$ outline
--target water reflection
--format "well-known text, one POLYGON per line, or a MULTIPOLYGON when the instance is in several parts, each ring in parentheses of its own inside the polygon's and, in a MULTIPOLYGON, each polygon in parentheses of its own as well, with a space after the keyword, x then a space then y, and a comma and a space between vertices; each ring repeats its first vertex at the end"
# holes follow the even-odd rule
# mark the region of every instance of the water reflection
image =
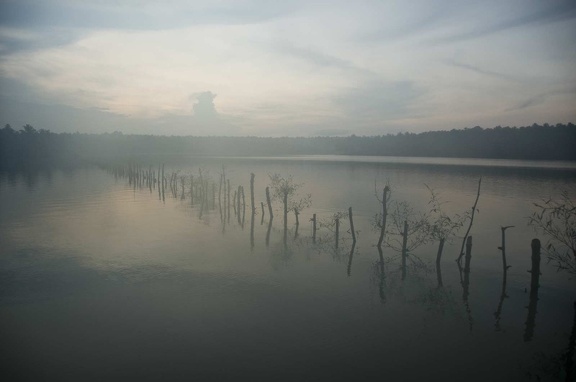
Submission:
POLYGON ((565 363, 566 381, 572 381, 576 380, 576 367, 574 363, 575 352, 576 348, 576 300, 573 304, 574 311, 574 315, 571 332, 568 345, 565 356, 565 363))
POLYGON ((531 341, 534 334, 535 322, 537 310, 540 272, 540 255, 541 245, 539 239, 534 239, 531 244, 532 252, 531 261, 532 259, 531 278, 528 311, 526 322, 526 328, 524 334, 524 341, 531 341))
MULTIPOLYGON (((465 259, 465 263, 463 271, 463 278, 462 282, 463 292, 462 298, 465 306, 469 324, 469 330, 472 331, 473 327, 473 321, 472 314, 470 306, 469 297, 470 273, 471 258, 472 242, 472 237, 468 236, 466 240, 466 250, 464 258, 465 259)), ((459 268, 461 266, 458 264, 459 268)))
MULTIPOLYGON (((565 370, 573 370, 576 321, 573 325, 568 347, 564 338, 559 340, 551 337, 550 323, 565 317, 556 307, 538 313, 539 336, 533 336, 539 280, 531 287, 528 319, 510 322, 510 330, 516 336, 478 339, 494 326, 494 318, 477 314, 473 335, 465 331, 472 328, 471 304, 476 312, 492 310, 498 287, 500 299, 495 315, 498 329, 505 297, 508 312, 524 303, 514 292, 526 275, 508 273, 505 258, 501 289, 499 284, 500 262, 489 269, 491 275, 498 275, 498 284, 493 289, 478 263, 490 261, 475 255, 475 271, 470 294, 471 243, 461 271, 462 303, 452 297, 460 295, 456 267, 440 267, 439 256, 431 245, 405 257, 385 258, 382 248, 361 256, 353 234, 361 230, 360 244, 374 246, 378 236, 369 230, 372 211, 356 212, 354 224, 349 210, 350 231, 345 230, 346 220, 339 220, 338 229, 332 213, 347 204, 336 205, 329 211, 320 209, 300 217, 305 221, 312 216, 312 230, 295 224, 290 228, 273 224, 272 213, 264 227, 264 203, 260 226, 255 226, 255 204, 251 199, 250 232, 242 231, 245 204, 240 197, 232 199, 229 178, 222 182, 222 201, 218 198, 219 208, 215 209, 214 183, 203 189, 199 180, 192 177, 184 185, 180 176, 176 196, 170 190, 170 174, 168 178, 166 204, 159 203, 164 182, 148 182, 149 174, 130 184, 130 197, 116 199, 108 194, 97 204, 87 204, 88 194, 82 192, 83 204, 70 206, 66 218, 75 223, 95 220, 61 242, 50 241, 51 251, 40 249, 40 255, 60 256, 62 246, 73 246, 77 262, 72 265, 51 265, 33 260, 39 268, 30 273, 35 280, 49 279, 51 284, 77 276, 76 281, 63 285, 62 290, 76 291, 79 298, 89 302, 102 296, 113 296, 147 306, 139 313, 150 322, 155 336, 165 339, 151 341, 177 353, 171 346, 177 342, 193 348, 198 332, 211 333, 195 350, 217 346, 213 353, 224 357, 223 365, 230 368, 236 353, 229 350, 232 333, 249 332, 234 348, 250 354, 246 344, 251 337, 256 352, 272 349, 305 349, 310 337, 326 352, 336 349, 324 360, 320 354, 305 354, 306 362, 333 362, 341 352, 350 350, 350 362, 363 366, 390 356, 400 365, 414 359, 414 353, 433 354, 436 348, 474 348, 473 356, 498 352, 511 361, 505 368, 498 362, 468 363, 471 372, 484 376, 483 369, 493 367, 505 380, 520 359, 529 359, 529 351, 543 349, 541 338, 546 338, 562 351, 565 370), (113 215, 94 217, 105 203, 113 204, 113 215), (514 342, 522 342, 523 322, 532 347, 527 350, 514 342), (62 274, 50 279, 44 273, 52 267, 58 268, 62 274), (99 280, 79 289, 80 281, 91 277, 99 280), (364 364, 366 346, 376 357, 364 364), (81 268, 100 271, 87 278, 81 268), (175 327, 174 333, 165 330, 167 321, 175 327), (150 186, 159 190, 159 197, 150 194, 150 186), (287 331, 282 341, 265 340, 280 336, 287 331), (232 205, 239 220, 230 218, 232 205), (316 215, 325 222, 315 227, 316 215), (135 183, 145 192, 133 192, 135 183), (376 303, 371 306, 370 287, 376 303), (211 317, 206 314, 206 309, 215 311, 211 317), (345 261, 349 280, 343 273, 345 261), (103 231, 117 221, 110 231, 103 231), (423 262, 414 262, 419 255, 423 262)), ((31 244, 40 248, 31 228, 19 232, 23 217, 14 224, 3 223, 0 241, 4 253, 12 253, 25 237, 31 244)), ((92 311, 80 320, 83 324, 97 324, 95 317, 108 320, 109 327, 128 326, 127 315, 107 301, 98 312, 92 311)), ((2 264, 2 305, 14 294, 14 285, 25 292, 27 283, 9 274, 22 275, 22 269, 2 264)), ((495 247, 488 234, 479 238, 474 234, 477 248, 495 247)), ((25 224, 32 225, 46 218, 45 227, 56 227, 50 217, 25 213, 35 218, 25 224)), ((74 341, 64 324, 53 324, 63 334, 62 344, 74 341)), ((92 342, 99 336, 116 343, 110 332, 85 333, 92 342)), ((77 300, 58 300, 60 306, 85 309, 77 300)), ((126 341, 137 355, 141 342, 136 336, 126 341)), ((265 358, 276 370, 284 370, 279 357, 265 358)), ((407 372, 408 379, 426 379, 427 372, 407 372)), ((53 299, 62 298, 53 289, 44 288, 53 299)), ((439 365, 443 379, 449 380, 451 374, 439 365)), ((467 358, 456 355, 457 362, 471 362, 467 358)), ((69 323, 70 315, 54 316, 69 323)), ((5 199, 20 200, 15 192, 5 199)), ((51 237, 63 236, 61 232, 50 231, 51 237)), ((11 261, 22 262, 24 257, 14 257, 11 261)), ((424 368, 425 364, 415 360, 415 365, 424 368)), ((41 298, 46 307, 50 305, 48 299, 41 298)), ((381 207, 375 201, 374 212, 381 207)))
POLYGON ((350 276, 351 274, 353 257, 355 248, 356 246, 356 241, 353 241, 349 255, 347 267, 347 275, 350 276))
POLYGON ((267 229, 266 238, 265 242, 267 247, 269 246, 270 240, 270 235, 272 227, 273 220, 273 216, 270 216, 267 229))
POLYGON ((379 258, 378 264, 379 274, 379 278, 378 276, 379 281, 378 285, 379 297, 382 304, 386 303, 386 296, 385 291, 386 283, 385 270, 383 252, 380 246, 377 247, 379 258))

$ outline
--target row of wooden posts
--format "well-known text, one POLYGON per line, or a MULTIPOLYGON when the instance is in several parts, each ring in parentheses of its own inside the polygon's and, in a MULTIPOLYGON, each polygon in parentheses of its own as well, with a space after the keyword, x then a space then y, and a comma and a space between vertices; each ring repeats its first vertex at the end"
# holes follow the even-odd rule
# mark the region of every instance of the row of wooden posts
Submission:
MULTIPOLYGON (((152 166, 145 168, 137 165, 118 166, 111 169, 115 176, 128 177, 129 183, 136 187, 158 188, 159 198, 165 201, 165 193, 168 188, 175 199, 178 195, 178 172, 172 172, 166 177, 164 165, 158 165, 157 178, 152 166)), ((218 203, 221 219, 230 222, 232 208, 239 224, 244 227, 246 204, 244 187, 240 185, 235 189, 233 195, 231 185, 224 168, 219 178, 218 193, 218 203)), ((195 182, 194 175, 190 175, 190 198, 192 206, 196 202, 200 203, 200 216, 207 207, 216 208, 216 183, 212 181, 210 193, 209 177, 200 168, 198 178, 195 182)), ((472 238, 469 234, 473 221, 480 192, 480 181, 477 196, 471 212, 470 224, 462 243, 462 249, 457 261, 461 277, 461 282, 464 288, 464 301, 467 298, 471 258, 472 238), (464 265, 462 269, 460 261, 464 257, 464 265)), ((537 294, 540 271, 540 242, 535 238, 533 242, 531 291, 531 295, 537 294)), ((388 214, 387 206, 390 190, 388 186, 383 188, 381 201, 382 209, 379 238, 376 249, 381 253, 385 237, 387 218, 388 214)), ((408 255, 407 251, 408 229, 408 222, 404 220, 402 239, 401 264, 402 280, 406 277, 408 255)), ((506 230, 513 226, 501 227, 501 246, 503 273, 503 288, 505 287, 509 266, 506 257, 506 230)), ((255 174, 251 172, 250 179, 251 233, 251 242, 254 243, 253 231, 254 217, 256 210, 254 191, 255 174)), ((439 244, 436 260, 437 283, 440 288, 443 284, 440 263, 445 240, 441 238, 439 244)), ((265 190, 269 219, 269 227, 266 238, 266 244, 269 243, 270 230, 274 216, 269 186, 265 190)), ((352 241, 351 260, 356 242, 356 232, 354 226, 352 206, 348 208, 348 216, 352 241)), ((335 226, 334 245, 337 250, 340 240, 340 217, 335 217, 335 226)), ((312 241, 316 244, 317 223, 317 216, 314 212, 311 219, 312 225, 312 241)), ((286 244, 287 220, 287 195, 284 195, 284 239, 286 244)), ((181 199, 185 199, 185 177, 180 175, 181 199)), ((260 203, 262 213, 261 225, 264 221, 265 209, 265 203, 260 203)), ((299 220, 299 213, 295 209, 296 225, 296 232, 298 232, 299 220)))
MULTIPOLYGON (((218 195, 218 204, 221 219, 229 224, 232 208, 240 226, 244 227, 246 204, 244 187, 240 185, 232 191, 230 181, 223 166, 219 179, 218 192, 216 193, 216 185, 202 169, 198 169, 198 179, 194 180, 194 175, 190 175, 190 187, 189 192, 191 204, 200 203, 200 217, 206 208, 216 209, 216 194, 218 195)), ((164 164, 158 166, 157 175, 152 166, 144 167, 133 163, 126 166, 115 166, 108 169, 118 177, 127 177, 131 185, 142 188, 147 187, 151 191, 157 187, 159 198, 164 201, 166 190, 170 192, 174 198, 178 198, 178 180, 180 180, 180 199, 186 199, 185 184, 186 176, 178 176, 178 172, 173 171, 166 177, 164 164)), ((480 179, 476 199, 471 211, 471 217, 469 226, 463 240, 460 254, 457 260, 463 285, 469 282, 469 275, 472 239, 469 235, 480 194, 480 179), (463 269, 460 262, 463 257, 465 261, 463 269)), ((381 201, 382 211, 380 224, 380 233, 377 245, 377 249, 381 252, 385 237, 388 212, 387 203, 391 189, 387 186, 383 188, 381 201)), ((406 278, 407 260, 408 222, 404 221, 402 237, 401 263, 402 279, 406 278)), ((441 238, 439 244, 436 259, 436 266, 438 285, 442 286, 441 269, 440 265, 445 239, 441 238)), ((254 191, 255 173, 250 173, 250 204, 253 226, 256 209, 254 191)), ((501 227, 502 243, 501 247, 504 275, 504 281, 508 269, 505 246, 505 231, 513 226, 501 227)), ((348 208, 348 216, 353 248, 356 243, 356 233, 354 226, 352 206, 348 208)), ((274 217, 269 187, 265 187, 265 193, 268 210, 270 227, 274 217)), ((335 220, 334 246, 338 249, 340 240, 340 218, 336 215, 335 220)), ((315 244, 318 222, 316 212, 311 217, 312 227, 312 240, 315 244)), ((287 222, 287 195, 284 195, 283 205, 284 231, 286 240, 287 222)), ((262 213, 261 224, 263 224, 265 215, 265 202, 260 203, 262 213)), ((296 233, 299 226, 299 210, 294 210, 296 221, 296 233)), ((533 271, 533 278, 540 273, 533 271)), ((253 229, 250 237, 253 243, 253 229)), ((269 231, 266 243, 269 243, 269 231)), ((539 266, 532 265, 539 270, 539 266)))
MULTIPOLYGON (((205 208, 216 209, 216 193, 218 197, 218 205, 223 219, 229 222, 232 208, 239 222, 243 227, 246 207, 246 200, 244 187, 240 185, 232 192, 230 181, 226 176, 224 169, 220 175, 217 194, 215 181, 210 184, 203 170, 199 169, 198 177, 195 181, 194 175, 190 175, 190 186, 188 194, 192 205, 199 203, 201 207, 201 215, 205 208)), ((136 188, 149 188, 151 193, 153 189, 158 188, 159 199, 165 201, 165 195, 168 189, 173 198, 178 198, 178 180, 180 180, 180 199, 186 199, 185 184, 186 176, 178 176, 178 172, 173 171, 169 174, 165 174, 165 165, 159 165, 156 173, 151 166, 145 168, 138 165, 131 164, 126 166, 115 166, 108 169, 117 177, 127 177, 130 185, 136 188)), ((266 203, 261 202, 261 223, 263 223, 267 206, 270 221, 274 218, 270 193, 270 187, 265 188, 266 203)), ((254 184, 255 174, 251 172, 250 183, 250 200, 251 210, 255 215, 256 209, 254 190, 254 184)), ((356 242, 356 233, 354 228, 352 208, 348 208, 348 214, 353 242, 356 242)), ((339 244, 340 218, 335 217, 335 247, 338 248, 339 244)), ((318 221, 315 212, 311 218, 312 226, 312 238, 315 243, 318 221)), ((287 227, 287 200, 284 198, 284 227, 287 227)), ((299 226, 299 211, 295 209, 296 226, 299 226)), ((379 247, 382 244, 380 240, 379 247)))
MULTIPOLYGON (((210 184, 208 174, 199 169, 198 179, 194 180, 194 175, 190 175, 190 196, 191 204, 200 203, 200 217, 206 207, 216 209, 216 193, 221 220, 229 223, 233 210, 239 224, 244 227, 246 204, 244 187, 240 185, 233 190, 224 170, 220 175, 217 194, 215 181, 210 184)), ((116 177, 127 177, 132 187, 149 188, 151 193, 157 186, 159 198, 164 201, 167 189, 174 198, 178 198, 178 180, 180 180, 181 199, 186 199, 185 176, 178 177, 178 172, 172 172, 166 177, 164 165, 158 166, 157 175, 151 166, 146 168, 136 165, 109 168, 116 177)), ((524 335, 524 341, 530 341, 533 336, 538 300, 541 255, 541 245, 539 239, 534 239, 531 244, 532 250, 532 263, 528 313, 524 335)), ((469 235, 480 193, 480 181, 477 195, 473 208, 469 226, 462 243, 462 249, 457 261, 463 293, 462 297, 468 313, 471 314, 468 303, 472 246, 472 236, 469 235), (463 257, 464 267, 460 262, 463 257)), ((503 274, 501 294, 498 308, 495 314, 498 326, 503 303, 506 296, 507 272, 510 267, 507 262, 506 253, 506 230, 513 226, 501 227, 501 247, 503 274)), ((385 238, 387 218, 388 214, 387 206, 390 190, 387 186, 383 188, 381 201, 382 209, 379 240, 376 246, 379 252, 381 272, 384 273, 384 262, 382 248, 385 238)), ((405 280, 407 269, 407 258, 408 222, 404 220, 402 240, 401 261, 401 279, 405 280)), ((266 241, 268 246, 272 222, 274 217, 269 187, 265 187, 266 203, 261 202, 261 225, 264 221, 265 206, 268 207, 269 220, 266 241)), ((255 174, 250 174, 251 242, 254 246, 254 218, 256 211, 254 192, 255 174)), ((352 207, 348 207, 348 214, 352 243, 347 270, 350 275, 356 240, 352 207)), ((436 259, 437 287, 443 287, 441 265, 441 258, 445 240, 440 238, 436 259)), ((335 236, 334 247, 338 248, 340 240, 340 219, 337 215, 335 219, 335 236)), ((284 241, 286 245, 287 219, 288 213, 286 195, 284 195, 284 241)), ((315 213, 311 217, 312 227, 312 240, 315 244, 318 221, 315 213)), ((298 232, 299 220, 299 213, 295 209, 296 225, 296 232, 298 232)))

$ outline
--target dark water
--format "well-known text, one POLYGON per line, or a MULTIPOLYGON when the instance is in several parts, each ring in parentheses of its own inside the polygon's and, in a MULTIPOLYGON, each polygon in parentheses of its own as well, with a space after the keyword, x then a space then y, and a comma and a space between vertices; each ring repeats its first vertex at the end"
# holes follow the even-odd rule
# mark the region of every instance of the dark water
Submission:
POLYGON ((216 196, 216 206, 191 205, 188 195, 174 197, 167 191, 163 202, 156 188, 138 187, 101 169, 1 175, 0 191, 0 372, 14 380, 339 380, 518 380, 565 380, 575 314, 576 280, 546 263, 543 256, 537 298, 530 296, 531 238, 547 239, 526 226, 533 202, 565 192, 576 199, 576 168, 573 164, 445 159, 368 158, 358 157, 301 157, 293 158, 215 158, 168 164, 165 171, 198 177, 198 169, 217 182, 223 164, 234 189, 243 184, 248 206, 250 172, 255 173, 255 200, 257 206, 252 236, 249 205, 243 227, 234 215, 222 222, 216 196), (401 279, 400 261, 396 251, 385 247, 381 258, 377 250, 378 233, 371 225, 380 207, 375 196, 387 182, 392 188, 392 201, 405 201, 417 211, 426 209, 429 196, 425 183, 438 193, 448 214, 464 213, 473 206, 479 177, 483 184, 472 231, 473 243, 469 277, 462 283, 456 261, 465 228, 445 247, 442 263, 443 287, 438 287, 435 259, 437 243, 421 246, 412 253, 423 261, 408 267, 405 280, 401 279), (290 174, 302 185, 299 194, 312 193, 312 206, 301 213, 297 236, 292 213, 285 244, 280 203, 275 204, 275 216, 267 243, 268 213, 262 219, 260 206, 271 173, 290 174), (346 212, 352 206, 358 239, 351 256, 352 242, 347 218, 342 219, 339 246, 335 249, 333 228, 326 227, 335 212, 346 212), (501 226, 514 225, 507 233, 508 272, 504 299, 502 293, 501 226), (313 244, 310 218, 314 212, 323 223, 313 244))

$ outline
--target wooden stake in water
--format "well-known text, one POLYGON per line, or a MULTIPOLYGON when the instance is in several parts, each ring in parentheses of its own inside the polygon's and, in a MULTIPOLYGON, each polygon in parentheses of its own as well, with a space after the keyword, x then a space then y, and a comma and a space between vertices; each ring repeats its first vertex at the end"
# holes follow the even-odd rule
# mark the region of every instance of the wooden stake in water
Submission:
POLYGON ((242 187, 240 186, 238 186, 237 193, 237 213, 238 223, 241 224, 241 199, 242 187))
POLYGON ((191 188, 190 193, 191 205, 194 205, 194 177, 192 174, 190 179, 191 181, 191 188))
POLYGON ((339 218, 335 218, 335 248, 338 249, 339 245, 339 218))
POLYGON ((245 194, 243 186, 241 187, 242 199, 242 204, 243 208, 242 211, 242 219, 241 224, 242 228, 244 227, 245 217, 245 211, 246 207, 245 198, 245 194))
POLYGON ((437 279, 438 287, 442 287, 443 286, 441 269, 441 258, 445 241, 445 238, 441 238, 439 242, 439 245, 436 259, 436 263, 437 279))
POLYGON ((390 192, 390 188, 386 185, 383 190, 382 203, 382 208, 383 210, 382 215, 381 228, 380 235, 377 247, 381 249, 382 245, 385 235, 386 224, 387 218, 387 205, 388 193, 390 192))
POLYGON ((407 245, 408 227, 408 223, 406 220, 404 223, 403 239, 402 250, 402 280, 404 280, 406 276, 406 270, 407 250, 407 245))
POLYGON ((461 259, 464 255, 463 249, 468 236, 472 227, 475 214, 475 213, 477 209, 477 205, 479 198, 480 194, 481 182, 482 179, 480 178, 478 183, 477 194, 474 205, 472 207, 470 218, 470 222, 467 230, 465 235, 464 236, 459 256, 456 261, 460 264, 461 259))
POLYGON ((231 194, 231 190, 230 181, 231 180, 227 179, 227 204, 227 218, 229 223, 231 212, 231 207, 230 209, 231 200, 230 198, 231 194))
POLYGON ((352 211, 352 207, 349 207, 349 218, 350 226, 353 242, 354 244, 356 241, 356 235, 354 227, 353 216, 352 211))
POLYGON ((254 196, 254 184, 255 174, 253 173, 251 173, 250 184, 250 194, 251 206, 252 214, 255 214, 256 209, 255 205, 254 196))
POLYGON ((273 219, 273 213, 272 209, 271 200, 270 196, 269 187, 266 187, 266 197, 269 213, 270 219, 273 219))
POLYGON ((316 213, 314 213, 312 219, 311 218, 313 225, 313 243, 316 243, 316 233, 317 229, 316 226, 317 222, 316 213))
POLYGON ((158 175, 156 185, 158 187, 159 199, 160 201, 161 199, 161 187, 160 183, 161 175, 161 167, 159 164, 158 171, 158 175))
POLYGON ((165 194, 164 173, 164 164, 162 164, 162 173, 161 177, 162 183, 162 200, 165 201, 165 194))

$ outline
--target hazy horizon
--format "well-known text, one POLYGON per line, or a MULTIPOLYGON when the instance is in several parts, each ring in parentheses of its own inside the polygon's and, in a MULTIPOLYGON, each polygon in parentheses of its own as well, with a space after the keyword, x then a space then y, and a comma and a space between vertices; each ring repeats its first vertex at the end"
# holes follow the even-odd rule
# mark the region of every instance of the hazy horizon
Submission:
POLYGON ((463 3, 454 1, 397 3, 376 1, 342 2, 195 1, 191 3, 177 0, 160 4, 150 1, 98 2, 58 0, 46 2, 29 0, 0 2, 0 121, 18 128, 26 123, 55 132, 101 133, 119 131, 125 134, 177 136, 242 136, 289 137, 375 135, 459 129, 467 127, 523 126, 548 123, 568 123, 576 120, 576 3, 569 1, 476 1, 463 3))

